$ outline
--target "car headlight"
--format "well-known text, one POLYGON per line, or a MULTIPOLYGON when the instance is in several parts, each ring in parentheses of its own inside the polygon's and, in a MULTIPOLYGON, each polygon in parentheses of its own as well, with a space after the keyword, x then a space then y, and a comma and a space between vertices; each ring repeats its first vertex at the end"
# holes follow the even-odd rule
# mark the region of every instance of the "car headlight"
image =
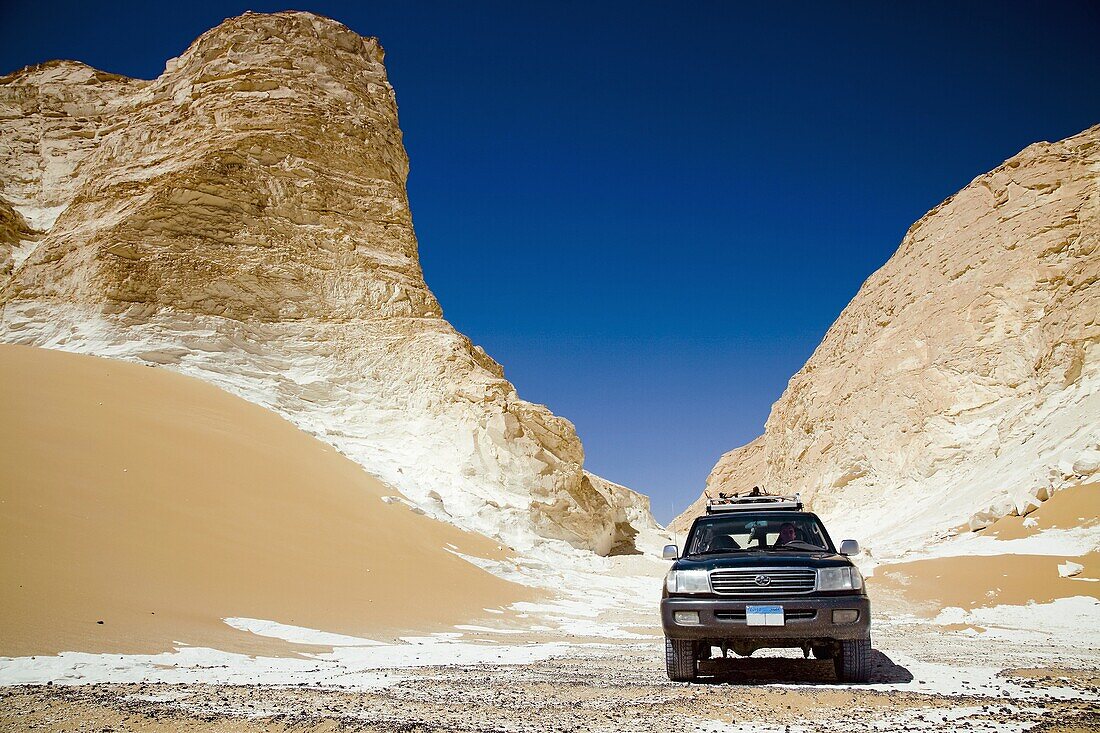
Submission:
POLYGON ((825 591, 860 590, 863 585, 863 579, 858 569, 851 566, 844 566, 840 567, 820 568, 817 571, 817 590, 825 591))
POLYGON ((669 593, 711 593, 708 571, 703 570, 671 570, 666 577, 666 588, 669 593))

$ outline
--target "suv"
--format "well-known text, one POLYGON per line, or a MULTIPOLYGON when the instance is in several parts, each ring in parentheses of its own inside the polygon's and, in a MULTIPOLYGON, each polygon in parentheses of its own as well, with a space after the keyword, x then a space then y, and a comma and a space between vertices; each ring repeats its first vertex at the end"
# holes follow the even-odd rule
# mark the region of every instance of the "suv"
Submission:
POLYGON ((689 530, 682 557, 675 545, 665 546, 664 557, 675 561, 667 576, 660 606, 665 639, 667 674, 674 682, 695 680, 700 660, 709 659, 713 646, 745 656, 765 647, 801 648, 806 656, 833 660, 839 682, 868 682, 870 674, 870 606, 862 576, 848 556, 859 554, 858 542, 844 540, 838 553, 818 516, 803 510, 799 498, 768 495, 756 489, 748 496, 724 495, 708 501, 707 514, 696 519, 689 530))

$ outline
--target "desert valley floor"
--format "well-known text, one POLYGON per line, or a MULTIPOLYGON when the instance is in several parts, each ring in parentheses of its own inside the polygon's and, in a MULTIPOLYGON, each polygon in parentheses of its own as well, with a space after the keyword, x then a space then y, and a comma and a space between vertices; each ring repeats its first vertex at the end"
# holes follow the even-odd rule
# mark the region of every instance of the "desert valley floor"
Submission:
POLYGON ((424 516, 338 454, 271 413, 193 379, 157 368, 10 345, 0 350, 0 379, 19 386, 0 403, 0 550, 0 730, 77 731, 178 730, 583 731, 936 730, 1087 730, 1100 728, 1100 565, 1095 547, 1100 511, 1100 484, 1061 489, 1026 517, 1006 517, 977 533, 962 528, 890 564, 863 557, 873 608, 874 671, 869 686, 836 685, 830 663, 776 653, 708 662, 699 685, 667 681, 657 608, 666 562, 657 558, 663 536, 639 536, 641 551, 606 558, 553 543, 521 553, 424 516), (295 470, 307 472, 317 486, 303 506, 295 470), (314 548, 307 563, 294 548, 299 545, 314 548), (242 475, 241 456, 258 469, 242 475))
MULTIPOLYGON (((129 659, 112 670, 112 659, 73 661, 72 675, 113 673, 115 680, 140 675, 163 682, 13 685, 0 689, 0 729, 9 730, 70 731, 657 731, 971 730, 976 731, 1076 731, 1100 729, 1100 658, 1093 629, 1075 629, 1055 623, 1040 629, 1015 628, 1004 618, 1000 626, 940 625, 912 616, 877 592, 874 670, 870 686, 834 685, 830 663, 786 655, 719 660, 703 669, 711 675, 698 684, 673 684, 665 678, 657 628, 642 606, 610 610, 591 622, 588 632, 525 634, 502 623, 497 634, 484 626, 383 647, 356 647, 350 638, 325 653, 273 660, 166 655, 148 659, 138 670, 129 659), (233 681, 227 684, 197 683, 201 679, 233 681), (1079 643, 1091 634, 1091 646, 1079 643)), ((530 619, 567 627, 571 608, 533 612, 530 619)), ((1031 621, 1052 622, 1039 610, 1031 621)), ((26 663, 23 673, 33 677, 33 664, 26 663)))

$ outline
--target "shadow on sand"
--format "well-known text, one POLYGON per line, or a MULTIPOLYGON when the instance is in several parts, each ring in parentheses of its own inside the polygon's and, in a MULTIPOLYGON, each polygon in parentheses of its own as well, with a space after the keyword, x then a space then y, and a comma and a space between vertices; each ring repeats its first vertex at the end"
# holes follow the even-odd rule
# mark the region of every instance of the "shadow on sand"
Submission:
MULTIPOLYGON (((700 662, 698 684, 741 684, 754 685, 779 683, 790 684, 837 684, 832 661, 784 657, 745 658, 738 657, 723 659, 719 658, 700 662)), ((913 674, 906 668, 897 664, 886 655, 877 650, 871 650, 871 684, 890 684, 909 683, 914 679, 913 674)))

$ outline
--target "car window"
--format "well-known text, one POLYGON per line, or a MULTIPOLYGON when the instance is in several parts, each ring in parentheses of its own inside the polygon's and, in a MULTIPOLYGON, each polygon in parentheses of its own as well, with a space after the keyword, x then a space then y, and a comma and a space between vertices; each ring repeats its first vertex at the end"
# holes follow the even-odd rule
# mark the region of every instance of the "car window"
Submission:
POLYGON ((690 539, 686 554, 701 554, 739 550, 817 549, 829 550, 829 543, 819 520, 812 515, 802 514, 740 513, 732 516, 710 519, 698 523, 690 539))

